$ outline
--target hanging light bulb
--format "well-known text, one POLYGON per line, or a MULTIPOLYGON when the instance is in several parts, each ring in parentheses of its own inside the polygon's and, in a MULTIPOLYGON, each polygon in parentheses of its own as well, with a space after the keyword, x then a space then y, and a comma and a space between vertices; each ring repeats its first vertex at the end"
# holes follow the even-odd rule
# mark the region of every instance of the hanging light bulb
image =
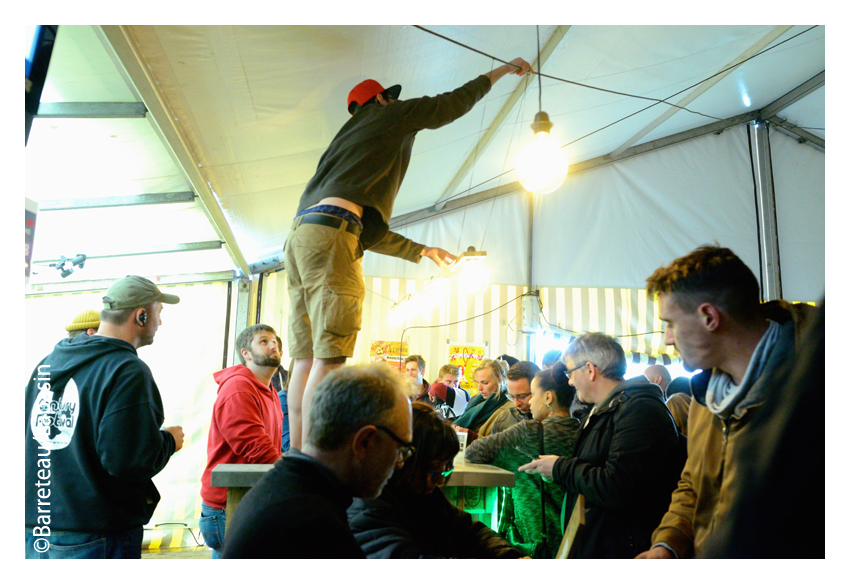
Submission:
POLYGON ((541 111, 536 114, 534 122, 531 126, 535 133, 533 141, 523 149, 519 156, 516 169, 521 183, 527 191, 537 194, 545 194, 553 192, 564 182, 568 172, 568 159, 563 149, 559 148, 551 136, 550 131, 553 125, 550 121, 546 112, 541 111))
POLYGON ((535 134, 533 142, 525 147, 518 158, 516 169, 521 183, 526 190, 535 194, 545 194, 550 193, 557 189, 564 181, 568 172, 568 160, 565 152, 555 144, 550 134, 553 125, 550 121, 548 115, 542 108, 542 85, 541 74, 539 69, 542 65, 540 55, 540 38, 538 25, 537 30, 537 66, 539 110, 535 117, 531 127, 535 134))

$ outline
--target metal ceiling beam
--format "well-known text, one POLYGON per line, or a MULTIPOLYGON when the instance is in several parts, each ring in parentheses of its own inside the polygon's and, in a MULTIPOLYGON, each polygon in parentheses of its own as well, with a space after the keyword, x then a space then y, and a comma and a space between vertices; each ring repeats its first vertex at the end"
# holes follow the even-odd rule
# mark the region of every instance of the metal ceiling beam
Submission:
MULTIPOLYGON (((447 198, 453 195, 455 190, 460 183, 468 174, 494 137, 504 121, 525 92, 524 84, 520 82, 489 126, 481 136, 470 154, 444 191, 435 203, 436 209, 442 209, 447 198)), ((570 25, 557 26, 557 27, 540 52, 539 61, 535 60, 531 67, 535 71, 539 71, 561 42, 571 27, 570 25)))
POLYGON ((814 147, 818 150, 825 152, 825 141, 824 139, 805 130, 777 116, 773 116, 764 120, 769 122, 780 131, 796 138, 799 142, 807 144, 814 147))
POLYGON ((818 89, 825 86, 825 70, 818 74, 763 108, 761 112, 763 119, 767 119, 777 114, 809 94, 818 89))
POLYGON ((142 102, 49 102, 40 104, 38 114, 34 117, 41 118, 73 118, 77 119, 128 118, 144 118, 148 110, 142 102))
POLYGON ((284 268, 285 263, 283 251, 276 254, 250 264, 251 274, 261 274, 265 272, 278 271, 284 268))
MULTIPOLYGON (((147 246, 142 250, 131 250, 101 255, 86 255, 86 260, 134 256, 149 255, 169 253, 213 250, 222 248, 222 242, 217 240, 213 241, 185 243, 165 246, 147 246)), ((46 264, 58 262, 59 258, 54 259, 36 259, 32 260, 32 264, 46 264)))
POLYGON ((133 89, 138 92, 149 111, 148 118, 177 162, 203 203, 203 207, 216 233, 224 244, 232 260, 244 274, 250 274, 250 268, 238 245, 236 238, 208 181, 200 171, 198 162, 180 128, 169 113, 170 109, 157 83, 125 26, 121 25, 102 25, 95 29, 104 41, 104 45, 111 54, 119 70, 124 70, 133 85, 133 89))
POLYGON ((611 153, 611 157, 616 157, 654 130, 675 114, 681 111, 680 107, 685 107, 708 90, 722 79, 729 75, 741 64, 776 40, 793 26, 777 26, 733 61, 721 68, 722 73, 713 76, 702 83, 676 104, 678 107, 671 107, 665 112, 611 153))
POLYGON ((164 193, 147 194, 132 196, 106 197, 77 199, 61 199, 39 202, 39 212, 64 210, 130 206, 192 202, 196 197, 193 191, 186 192, 164 193))
POLYGON ((771 122, 777 128, 796 137, 799 141, 808 143, 821 151, 825 151, 825 139, 813 134, 778 116, 777 114, 813 92, 825 86, 825 70, 818 74, 763 108, 759 113, 761 119, 771 122))
MULTIPOLYGON (((55 294, 65 294, 73 292, 100 291, 105 291, 118 279, 93 280, 79 280, 68 282, 47 283, 34 285, 25 289, 25 296, 33 296, 55 294)), ((144 276, 156 281, 158 286, 208 282, 229 281, 236 279, 236 274, 234 270, 194 274, 150 275, 144 276)))
POLYGON ((518 180, 511 183, 448 201, 439 209, 435 206, 398 216, 390 220, 389 226, 391 230, 396 231, 408 225, 426 220, 485 201, 524 190, 518 180))

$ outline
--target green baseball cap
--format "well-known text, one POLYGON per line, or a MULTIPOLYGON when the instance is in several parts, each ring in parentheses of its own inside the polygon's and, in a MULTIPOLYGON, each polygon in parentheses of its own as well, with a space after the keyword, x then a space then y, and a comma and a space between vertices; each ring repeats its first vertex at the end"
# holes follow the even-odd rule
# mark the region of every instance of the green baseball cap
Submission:
POLYGON ((103 298, 104 310, 117 310, 141 307, 157 301, 169 304, 175 304, 179 303, 179 297, 175 295, 162 293, 153 282, 139 276, 129 275, 113 283, 103 298))

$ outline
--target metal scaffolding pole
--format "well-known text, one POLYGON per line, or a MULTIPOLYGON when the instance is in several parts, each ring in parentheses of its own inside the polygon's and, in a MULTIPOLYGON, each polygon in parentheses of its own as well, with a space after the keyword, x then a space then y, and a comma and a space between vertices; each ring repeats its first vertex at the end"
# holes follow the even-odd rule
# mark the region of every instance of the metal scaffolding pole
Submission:
POLYGON ((757 221, 762 302, 782 298, 781 274, 775 198, 770 151, 769 128, 763 121, 757 120, 750 124, 751 152, 755 190, 756 214, 757 221))

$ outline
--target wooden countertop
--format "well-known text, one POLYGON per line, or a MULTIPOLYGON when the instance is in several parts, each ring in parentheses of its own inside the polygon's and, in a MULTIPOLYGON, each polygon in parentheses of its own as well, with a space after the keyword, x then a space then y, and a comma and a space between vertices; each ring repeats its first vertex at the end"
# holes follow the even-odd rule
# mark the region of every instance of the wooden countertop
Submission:
MULTIPOLYGON (((447 478, 446 485, 454 487, 461 486, 513 487, 515 483, 515 476, 509 472, 491 465, 475 464, 458 461, 455 465, 455 471, 447 478)), ((236 487, 249 488, 256 484, 265 473, 272 468, 274 464, 219 464, 211 471, 211 486, 220 487, 236 487)))

